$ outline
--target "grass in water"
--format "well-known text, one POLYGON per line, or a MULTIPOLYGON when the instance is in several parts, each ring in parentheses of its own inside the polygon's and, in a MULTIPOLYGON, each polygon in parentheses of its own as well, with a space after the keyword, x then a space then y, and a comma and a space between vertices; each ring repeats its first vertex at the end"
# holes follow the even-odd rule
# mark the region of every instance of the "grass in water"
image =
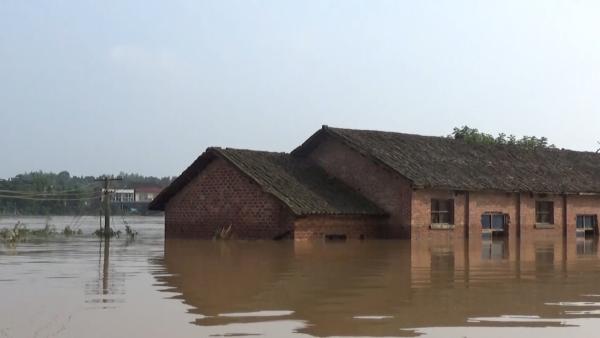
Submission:
POLYGON ((78 230, 73 229, 72 230, 70 226, 67 226, 63 229, 62 234, 67 237, 68 237, 76 235, 82 235, 83 233, 81 229, 76 229, 78 230))
POLYGON ((125 228, 125 232, 129 240, 130 239, 135 239, 135 238, 138 234, 138 232, 134 230, 128 225, 126 225, 125 228))
POLYGON ((10 243, 14 243, 21 242, 25 241, 29 239, 33 239, 48 238, 56 235, 57 232, 54 226, 47 223, 44 228, 40 229, 29 229, 24 223, 18 222, 11 228, 5 228, 0 230, 0 239, 5 242, 10 243))
POLYGON ((111 238, 115 237, 119 238, 121 234, 121 232, 120 230, 116 230, 116 232, 113 228, 109 228, 108 233, 106 233, 104 228, 99 228, 101 229, 97 229, 94 233, 97 237, 105 237, 107 236, 111 238))
MULTIPOLYGON (((83 231, 80 229, 74 229, 67 225, 61 232, 57 231, 55 226, 48 223, 45 224, 44 228, 38 229, 30 229, 23 223, 19 221, 13 227, 0 229, 0 241, 9 244, 14 244, 29 241, 36 241, 48 239, 59 236, 68 237, 83 235, 83 231)), ((129 225, 125 225, 125 233, 128 240, 132 240, 136 238, 139 233, 133 229, 129 225)), ((116 230, 110 227, 108 237, 112 238, 115 237, 119 238, 122 234, 122 230, 116 230)), ((95 230, 94 235, 98 237, 105 237, 105 233, 104 228, 95 230)))
POLYGON ((0 241, 11 244, 13 244, 30 240, 40 240, 52 238, 60 234, 66 237, 77 235, 82 235, 83 233, 81 229, 73 229, 67 226, 59 233, 54 225, 47 223, 45 224, 44 228, 38 229, 30 229, 24 224, 19 221, 11 228, 6 228, 0 229, 0 241))

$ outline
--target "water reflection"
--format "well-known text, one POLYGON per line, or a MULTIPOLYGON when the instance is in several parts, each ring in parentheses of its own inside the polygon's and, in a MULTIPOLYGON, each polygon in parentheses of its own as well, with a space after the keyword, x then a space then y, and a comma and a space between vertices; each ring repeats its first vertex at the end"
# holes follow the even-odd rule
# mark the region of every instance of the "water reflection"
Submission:
POLYGON ((504 237, 500 238, 490 238, 482 241, 481 260, 495 260, 508 259, 509 253, 508 244, 508 240, 504 237))
POLYGON ((577 255, 582 256, 596 256, 598 252, 598 237, 594 236, 584 236, 576 238, 577 255))
POLYGON ((106 309, 116 309, 116 304, 125 302, 125 292, 124 287, 126 279, 125 275, 117 271, 111 263, 111 240, 107 238, 98 241, 98 277, 91 280, 86 283, 85 291, 86 295, 86 302, 91 308, 106 309))
POLYGON ((194 323, 219 334, 241 334, 230 329, 244 323, 264 323, 265 319, 273 321, 292 321, 296 331, 316 336, 344 335, 349 336, 410 336, 422 331, 413 328, 465 326, 508 327, 564 327, 566 322, 555 319, 598 315, 600 304, 594 309, 573 309, 574 304, 588 304, 590 295, 600 294, 600 268, 598 259, 585 259, 598 255, 596 242, 565 241, 561 238, 524 242, 502 238, 466 241, 438 242, 376 241, 337 243, 306 242, 216 242, 169 239, 165 241, 164 257, 154 260, 166 272, 154 277, 170 292, 176 292, 196 316, 194 323))

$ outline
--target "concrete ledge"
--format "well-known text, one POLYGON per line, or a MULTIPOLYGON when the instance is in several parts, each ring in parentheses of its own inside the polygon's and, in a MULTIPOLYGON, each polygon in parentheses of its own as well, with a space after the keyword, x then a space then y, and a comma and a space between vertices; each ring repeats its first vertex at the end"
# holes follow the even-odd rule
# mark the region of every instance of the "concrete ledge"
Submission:
POLYGON ((534 225, 535 229, 554 229, 556 225, 552 224, 541 223, 537 223, 534 225))
POLYGON ((429 228, 432 230, 453 230, 454 228, 454 224, 440 223, 434 223, 429 226, 429 228))

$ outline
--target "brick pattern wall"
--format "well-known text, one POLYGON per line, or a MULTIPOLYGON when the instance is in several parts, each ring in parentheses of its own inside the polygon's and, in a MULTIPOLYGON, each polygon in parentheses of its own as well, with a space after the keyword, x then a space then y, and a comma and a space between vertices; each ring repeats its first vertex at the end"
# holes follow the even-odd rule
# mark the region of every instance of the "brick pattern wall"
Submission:
POLYGON ((262 191, 260 187, 225 160, 217 158, 206 167, 200 174, 169 201, 165 210, 165 237, 183 237, 212 238, 217 228, 232 226, 232 233, 234 238, 273 238, 291 229, 293 217, 285 206, 273 197, 262 191))
POLYGON ((521 193, 520 210, 520 237, 525 239, 536 238, 541 238, 545 237, 550 238, 563 236, 564 219, 563 218, 563 197, 558 195, 543 195, 537 194, 521 193), (549 228, 541 228, 536 225, 536 201, 552 201, 554 206, 554 224, 549 228))
POLYGON ((410 182, 389 169, 377 164, 371 160, 331 137, 321 142, 319 146, 310 153, 309 158, 326 170, 329 174, 341 180, 355 189, 387 212, 390 216, 384 226, 380 235, 386 238, 406 238, 410 237, 411 203, 411 190, 410 182))
POLYGON ((509 215, 508 234, 509 239, 519 237, 526 241, 537 239, 545 239, 560 238, 566 235, 568 239, 575 236, 576 220, 577 215, 600 215, 600 196, 576 196, 570 195, 566 197, 566 225, 565 221, 565 200, 563 195, 493 192, 469 192, 467 197, 467 193, 426 189, 413 191, 412 212, 412 232, 411 237, 415 239, 432 238, 457 238, 467 235, 471 238, 478 238, 482 233, 481 214, 488 212, 501 212, 509 215), (454 198, 454 220, 455 226, 453 230, 433 230, 429 229, 431 221, 431 198, 442 199, 449 199, 454 198), (554 223, 550 225, 542 225, 536 224, 536 201, 552 201, 554 208, 554 223), (466 204, 468 199, 468 209, 466 204))
POLYGON ((458 193, 448 190, 436 190, 424 189, 413 191, 412 210, 412 216, 411 239, 415 240, 428 239, 455 238, 465 238, 465 213, 466 193, 458 193), (454 199, 454 228, 450 230, 443 229, 430 229, 431 223, 431 199, 441 199, 445 200, 450 199, 454 199))
POLYGON ((484 213, 497 212, 509 215, 509 219, 507 229, 509 238, 516 238, 519 223, 518 210, 519 199, 517 194, 513 193, 491 192, 469 192, 469 207, 468 234, 470 238, 476 238, 481 236, 482 230, 481 217, 484 213))
POLYGON ((600 216, 600 196, 567 196, 567 214, 566 221, 567 219, 566 232, 567 238, 575 237, 576 233, 576 223, 577 215, 595 215, 600 216))
POLYGON ((323 142, 308 156, 332 175, 340 179, 377 204, 391 215, 387 218, 352 216, 310 216, 297 218, 279 201, 261 190, 259 186, 223 159, 216 159, 200 174, 168 202, 165 211, 165 236, 170 237, 185 237, 212 238, 217 228, 232 226, 233 238, 261 238, 270 239, 288 232, 297 239, 320 239, 329 234, 345 234, 349 238, 411 238, 415 240, 477 237, 481 235, 481 215, 486 212, 500 212, 509 214, 508 238, 520 237, 524 240, 575 236, 576 216, 583 214, 600 215, 600 196, 567 196, 565 214, 565 197, 561 195, 493 192, 458 192, 447 190, 422 189, 412 190, 408 181, 390 170, 379 165, 331 137, 323 142), (431 230, 431 200, 435 199, 454 199, 454 228, 450 230, 431 230), (536 201, 552 201, 554 205, 554 225, 545 229, 536 225, 536 201))
POLYGON ((344 235, 349 239, 370 239, 380 237, 382 219, 377 217, 357 216, 319 216, 316 215, 297 218, 294 224, 294 240, 324 239, 326 235, 344 235))

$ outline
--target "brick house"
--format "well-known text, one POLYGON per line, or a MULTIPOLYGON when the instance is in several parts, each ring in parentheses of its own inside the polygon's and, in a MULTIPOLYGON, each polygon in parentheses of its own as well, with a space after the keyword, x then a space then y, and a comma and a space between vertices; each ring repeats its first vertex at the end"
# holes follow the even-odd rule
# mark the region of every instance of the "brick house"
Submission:
POLYGON ((185 237, 212 238, 218 232, 229 228, 234 238, 301 238, 305 239, 326 237, 335 238, 372 238, 380 236, 378 232, 383 221, 388 216, 380 208, 338 180, 326 174, 324 170, 306 160, 281 153, 233 149, 209 148, 168 187, 161 192, 150 205, 151 210, 165 210, 165 233, 167 237, 185 237))
MULTIPOLYGON (((267 177, 276 177, 272 171, 286 173, 298 171, 297 166, 311 167, 311 174, 305 174, 302 180, 294 180, 304 188, 307 181, 335 181, 336 188, 319 196, 329 195, 329 203, 338 198, 353 200, 352 208, 317 210, 307 204, 315 196, 294 195, 299 191, 287 184, 278 186, 278 193, 293 195, 287 197, 274 195, 270 180, 253 180, 265 196, 274 198, 288 207, 286 228, 293 238, 311 238, 327 236, 401 238, 458 237, 504 235, 511 237, 572 236, 597 233, 597 216, 600 212, 600 154, 558 149, 526 149, 515 146, 475 144, 449 138, 424 136, 389 132, 345 129, 324 126, 290 154, 266 155, 271 153, 212 149, 206 152, 232 164, 229 153, 260 154, 260 158, 272 156, 283 159, 286 164, 284 171, 258 164, 251 168, 247 165, 233 165, 239 170, 228 172, 212 169, 220 178, 208 179, 212 174, 190 168, 207 166, 195 163, 153 202, 152 207, 166 210, 166 234, 191 235, 196 224, 191 215, 203 208, 221 208, 223 218, 233 217, 227 208, 251 205, 240 199, 250 193, 250 188, 232 199, 224 195, 224 181, 242 190, 237 176, 247 170, 245 177, 255 177, 258 173, 267 177), (289 204, 289 198, 300 198, 305 209, 293 211, 289 204), (202 202, 215 194, 224 197, 209 206, 202 202), (213 191, 180 194, 179 190, 209 189, 213 191), (217 186, 204 184, 202 179, 222 180, 217 186), (361 204, 372 206, 369 212, 360 208, 361 204), (328 232, 321 230, 334 225, 336 230, 328 232), (175 224, 187 224, 176 230, 175 224), (183 187, 192 181, 191 187, 183 187)), ((228 219, 233 225, 245 229, 241 237, 274 237, 275 232, 254 232, 265 224, 277 223, 259 218, 272 213, 261 211, 262 206, 252 206, 256 212, 244 218, 228 219)), ((321 205, 327 203, 316 199, 314 203, 321 205)))

